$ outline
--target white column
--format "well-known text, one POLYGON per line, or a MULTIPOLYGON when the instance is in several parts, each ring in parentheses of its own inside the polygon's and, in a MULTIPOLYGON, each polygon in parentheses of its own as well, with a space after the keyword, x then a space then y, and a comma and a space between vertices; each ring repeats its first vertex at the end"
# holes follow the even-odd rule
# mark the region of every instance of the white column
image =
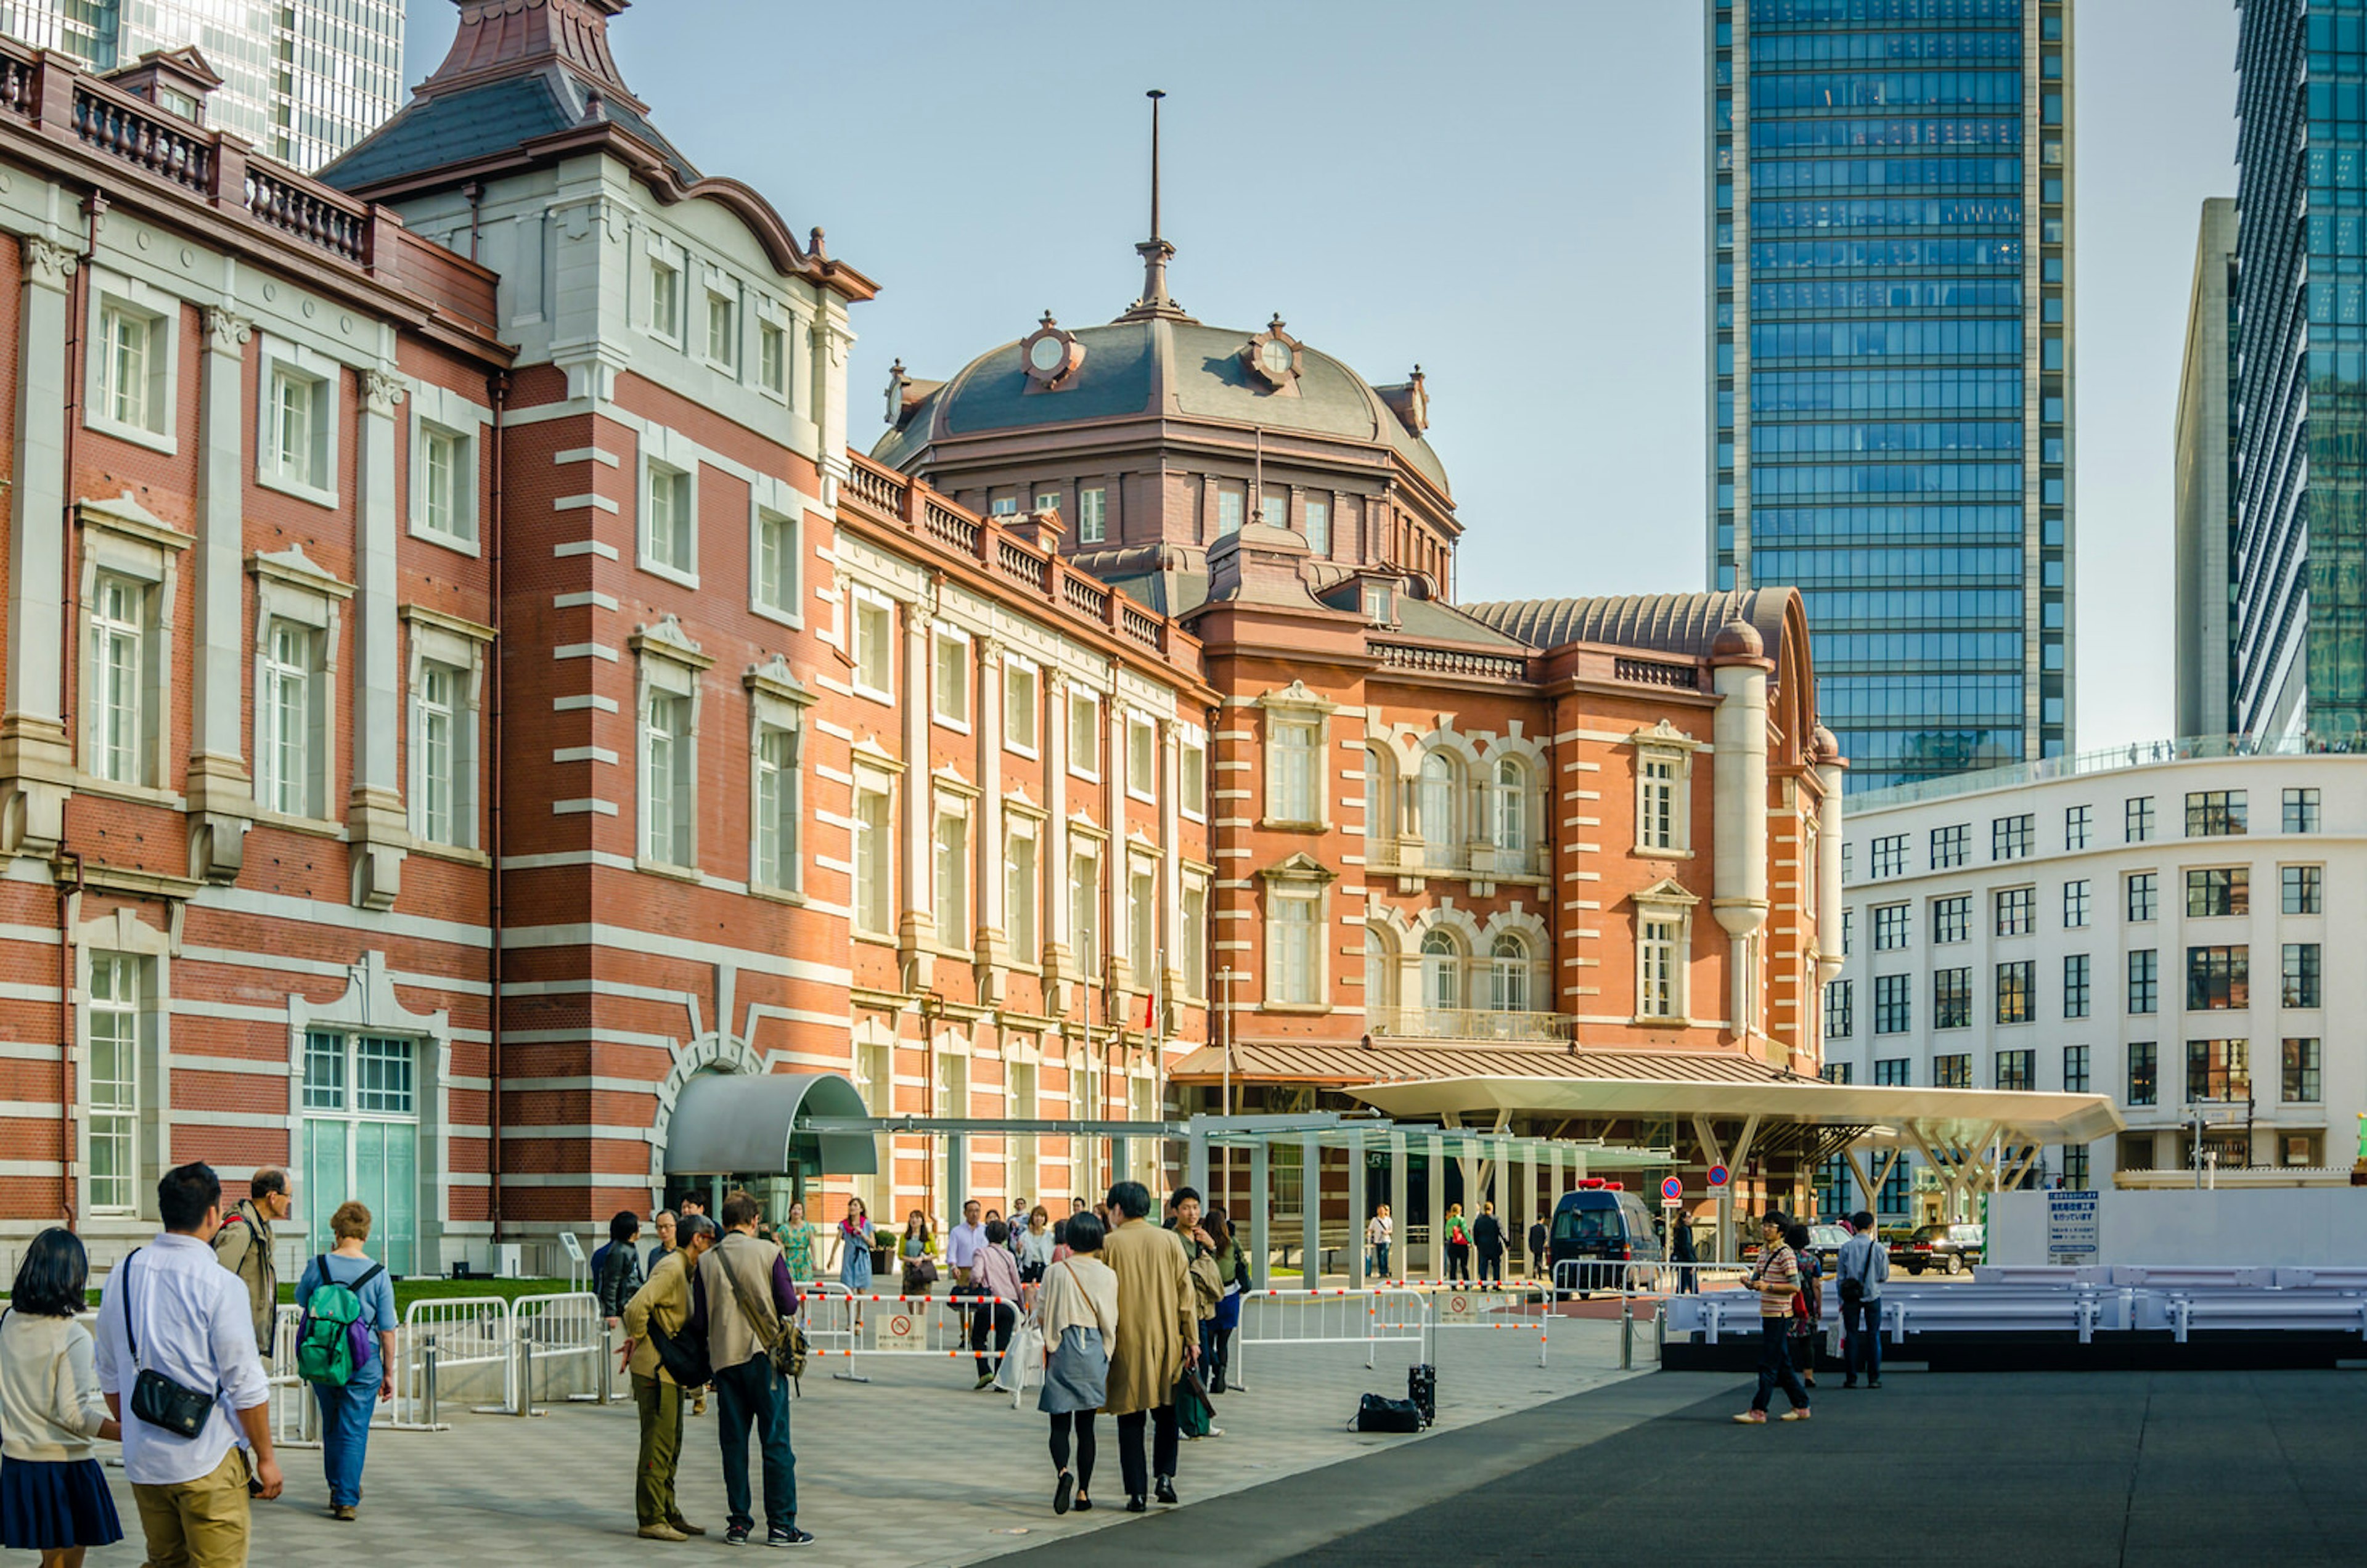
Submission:
POLYGON ((1002 967, 1011 957, 1006 951, 1000 767, 1002 732, 1002 645, 991 637, 980 637, 976 642, 978 691, 974 705, 979 805, 975 824, 974 882, 978 928, 974 945, 975 965, 983 1000, 999 1003, 1002 995, 1002 967))
POLYGON ((1753 939, 1768 916, 1767 727, 1766 700, 1771 662, 1761 655, 1756 631, 1738 622, 1721 634, 1721 642, 1735 635, 1737 650, 1713 658, 1713 679, 1720 699, 1714 719, 1714 916, 1730 939, 1728 1017, 1736 1039, 1746 1042, 1758 1032, 1753 939))
POLYGON ((404 382, 396 375, 376 370, 366 372, 359 446, 359 507, 357 558, 354 778, 347 822, 352 843, 352 900, 357 907, 390 909, 399 895, 403 852, 409 841, 398 760, 403 705, 399 652, 396 474, 399 446, 396 412, 404 396, 404 382))
POLYGON ((926 607, 909 603, 901 605, 905 633, 902 693, 904 779, 902 792, 902 908, 900 920, 900 948, 910 985, 919 990, 931 983, 934 936, 932 897, 934 802, 930 779, 929 719, 930 639, 926 607))
POLYGON ((1043 958, 1045 982, 1054 989, 1052 1006, 1064 1012, 1069 1005, 1067 989, 1072 934, 1067 888, 1069 873, 1068 822, 1068 720, 1069 678, 1063 671, 1047 671, 1048 701, 1041 751, 1045 761, 1047 812, 1040 874, 1044 894, 1041 923, 1047 935, 1043 958))
POLYGON ((1167 999, 1180 998, 1184 988, 1181 962, 1184 946, 1182 908, 1180 793, 1180 743, 1177 719, 1165 716, 1157 720, 1159 768, 1160 834, 1161 855, 1159 931, 1161 987, 1167 999))
POLYGON ((1109 847, 1101 892, 1103 902, 1103 974, 1087 977, 1089 985, 1101 983, 1111 972, 1108 962, 1115 957, 1130 985, 1143 986, 1146 977, 1132 973, 1131 933, 1125 915, 1132 860, 1127 849, 1127 771, 1130 763, 1126 718, 1115 684, 1102 705, 1104 729, 1102 782, 1105 822, 1109 832, 1109 847))
POLYGON ((243 708, 244 658, 249 641, 243 624, 244 353, 254 327, 248 319, 217 307, 204 311, 197 481, 199 543, 196 550, 193 630, 192 751, 185 787, 190 813, 191 863, 197 874, 217 884, 234 883, 242 867, 243 839, 253 818, 252 779, 243 759, 245 739, 243 708))
POLYGON ((68 600, 65 560, 67 549, 66 406, 73 400, 66 345, 71 279, 79 263, 76 254, 51 241, 29 236, 21 239, 22 278, 10 545, 6 711, 0 725, 0 851, 45 856, 55 851, 63 834, 63 804, 70 791, 74 761, 63 721, 62 647, 68 600))

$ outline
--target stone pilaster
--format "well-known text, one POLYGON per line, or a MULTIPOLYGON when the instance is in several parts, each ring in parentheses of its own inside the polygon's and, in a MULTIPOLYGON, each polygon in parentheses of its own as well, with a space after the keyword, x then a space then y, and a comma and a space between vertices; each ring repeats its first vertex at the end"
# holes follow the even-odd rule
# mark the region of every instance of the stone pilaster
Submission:
POLYGON ((244 761, 243 670, 249 641, 243 628, 243 362, 253 321, 223 308, 205 310, 198 405, 199 434, 197 475, 198 526, 193 624, 192 750, 185 788, 189 812, 190 860, 194 874, 221 886, 235 882, 243 866, 243 843, 254 808, 252 777, 244 761))
POLYGON ((934 806, 930 762, 930 615, 924 604, 902 604, 904 626, 903 689, 901 702, 905 772, 901 795, 902 905, 899 927, 900 960, 913 990, 927 990, 933 983, 934 931, 932 896, 934 806))
POLYGON ((365 372, 359 452, 360 460, 356 600, 356 692, 354 774, 348 811, 353 903, 358 907, 390 909, 399 896, 402 863, 410 837, 397 757, 403 710, 398 622, 396 465, 399 444, 396 413, 406 393, 403 379, 386 371, 365 372))
POLYGON ((23 261, 9 576, 6 708, 0 716, 0 852, 43 856, 55 852, 63 835, 63 806, 71 789, 74 761, 63 720, 63 648, 69 598, 66 582, 66 407, 72 400, 66 348, 71 280, 80 260, 74 252, 49 240, 28 236, 20 241, 23 261))
POLYGON ((1071 1004, 1072 936, 1069 899, 1068 770, 1068 721, 1069 679, 1064 671, 1047 670, 1047 716, 1041 750, 1046 770, 1047 818, 1043 849, 1045 883, 1049 891, 1042 924, 1047 936, 1042 960, 1045 984, 1052 1010, 1064 1015, 1071 1004))
POLYGON ((1004 998, 1004 965, 1010 961, 1006 947, 1000 772, 1003 723, 1002 645, 991 637, 980 637, 975 644, 978 686, 974 724, 978 762, 979 803, 974 824, 973 861, 977 924, 973 953, 980 1000, 999 1006, 1004 998))
POLYGON ((1161 857, 1159 929, 1161 973, 1160 978, 1164 1008, 1161 1032, 1172 1033, 1177 1027, 1178 999, 1184 995, 1181 850, 1179 725, 1172 716, 1157 720, 1160 778, 1158 785, 1161 857))

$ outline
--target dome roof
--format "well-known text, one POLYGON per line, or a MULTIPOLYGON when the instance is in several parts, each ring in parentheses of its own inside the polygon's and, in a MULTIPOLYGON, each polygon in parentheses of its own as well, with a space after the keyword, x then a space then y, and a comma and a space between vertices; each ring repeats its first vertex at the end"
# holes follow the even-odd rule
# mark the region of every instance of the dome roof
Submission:
POLYGON ((1763 657, 1766 644, 1756 628, 1746 621, 1738 619, 1729 622, 1720 629, 1712 645, 1711 655, 1715 660, 1750 660, 1763 657))
POLYGON ((1083 359, 1052 391, 1041 390, 1027 374, 1018 339, 977 357, 944 385, 927 392, 871 450, 875 460, 903 469, 934 441, 998 432, 1033 430, 1135 416, 1165 416, 1387 446, 1444 493, 1449 488, 1444 468, 1428 444, 1401 418, 1387 397, 1340 360, 1297 344, 1297 372, 1288 391, 1270 388, 1251 373, 1241 352, 1257 333, 1211 326, 1177 315, 1132 312, 1110 324, 1077 329, 1070 334, 1083 359))

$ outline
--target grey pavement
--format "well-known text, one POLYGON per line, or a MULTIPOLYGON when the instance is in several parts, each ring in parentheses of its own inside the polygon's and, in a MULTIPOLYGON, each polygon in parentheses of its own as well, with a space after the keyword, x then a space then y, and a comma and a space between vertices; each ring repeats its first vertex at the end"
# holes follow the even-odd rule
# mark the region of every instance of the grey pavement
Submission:
MULTIPOLYGON (((373 1432, 359 1521, 329 1521, 318 1450, 284 1450, 288 1495, 258 1508, 254 1559, 258 1564, 351 1559, 384 1568, 565 1563, 583 1568, 706 1558, 722 1551, 723 1499, 714 1416, 686 1419, 681 1498, 685 1513, 714 1532, 705 1540, 668 1545, 636 1539, 631 1503, 637 1427, 632 1406, 554 1404, 538 1419, 471 1415, 446 1406, 448 1432, 373 1432)), ((1103 1418, 1093 1513, 1054 1517, 1045 1419, 1004 1394, 971 1393, 972 1365, 968 1359, 860 1357, 851 1364, 871 1382, 837 1382, 829 1372, 850 1363, 818 1358, 793 1412, 801 1525, 821 1538, 802 1559, 880 1568, 969 1562, 1044 1541, 1125 1529, 1127 1541, 1157 1517, 1124 1514, 1113 1421, 1103 1418)), ((1252 1386, 1216 1400, 1222 1437, 1184 1445, 1177 1484, 1187 1501, 1242 1492, 1281 1476, 1393 1449, 1419 1453, 1456 1432, 1593 1388, 1638 1382, 1617 1370, 1618 1325, 1566 1319, 1556 1323, 1545 1368, 1533 1331, 1443 1333, 1433 1357, 1442 1370, 1439 1425, 1421 1438, 1366 1437, 1343 1429, 1363 1391, 1402 1396, 1413 1345, 1382 1343, 1368 1372, 1362 1347, 1300 1345, 1246 1348, 1236 1353, 1252 1386)), ((112 1472, 127 1523, 136 1518, 119 1472, 112 1472)))

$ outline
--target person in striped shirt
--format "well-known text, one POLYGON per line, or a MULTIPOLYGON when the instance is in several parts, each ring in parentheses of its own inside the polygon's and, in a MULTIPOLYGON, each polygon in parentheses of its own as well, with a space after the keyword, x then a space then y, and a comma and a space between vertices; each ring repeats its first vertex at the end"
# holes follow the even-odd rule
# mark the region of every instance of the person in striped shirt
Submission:
POLYGON ((1761 1218, 1762 1248, 1756 1269, 1745 1277, 1744 1285, 1758 1292, 1762 1335, 1757 1389, 1750 1409, 1733 1417, 1739 1424, 1764 1424, 1773 1391, 1780 1385, 1792 1407, 1780 1418, 1785 1421, 1806 1420, 1811 1415, 1809 1395, 1790 1363, 1788 1340, 1794 1301, 1800 1292, 1798 1258, 1784 1238, 1790 1218, 1780 1212, 1772 1212, 1761 1218))

